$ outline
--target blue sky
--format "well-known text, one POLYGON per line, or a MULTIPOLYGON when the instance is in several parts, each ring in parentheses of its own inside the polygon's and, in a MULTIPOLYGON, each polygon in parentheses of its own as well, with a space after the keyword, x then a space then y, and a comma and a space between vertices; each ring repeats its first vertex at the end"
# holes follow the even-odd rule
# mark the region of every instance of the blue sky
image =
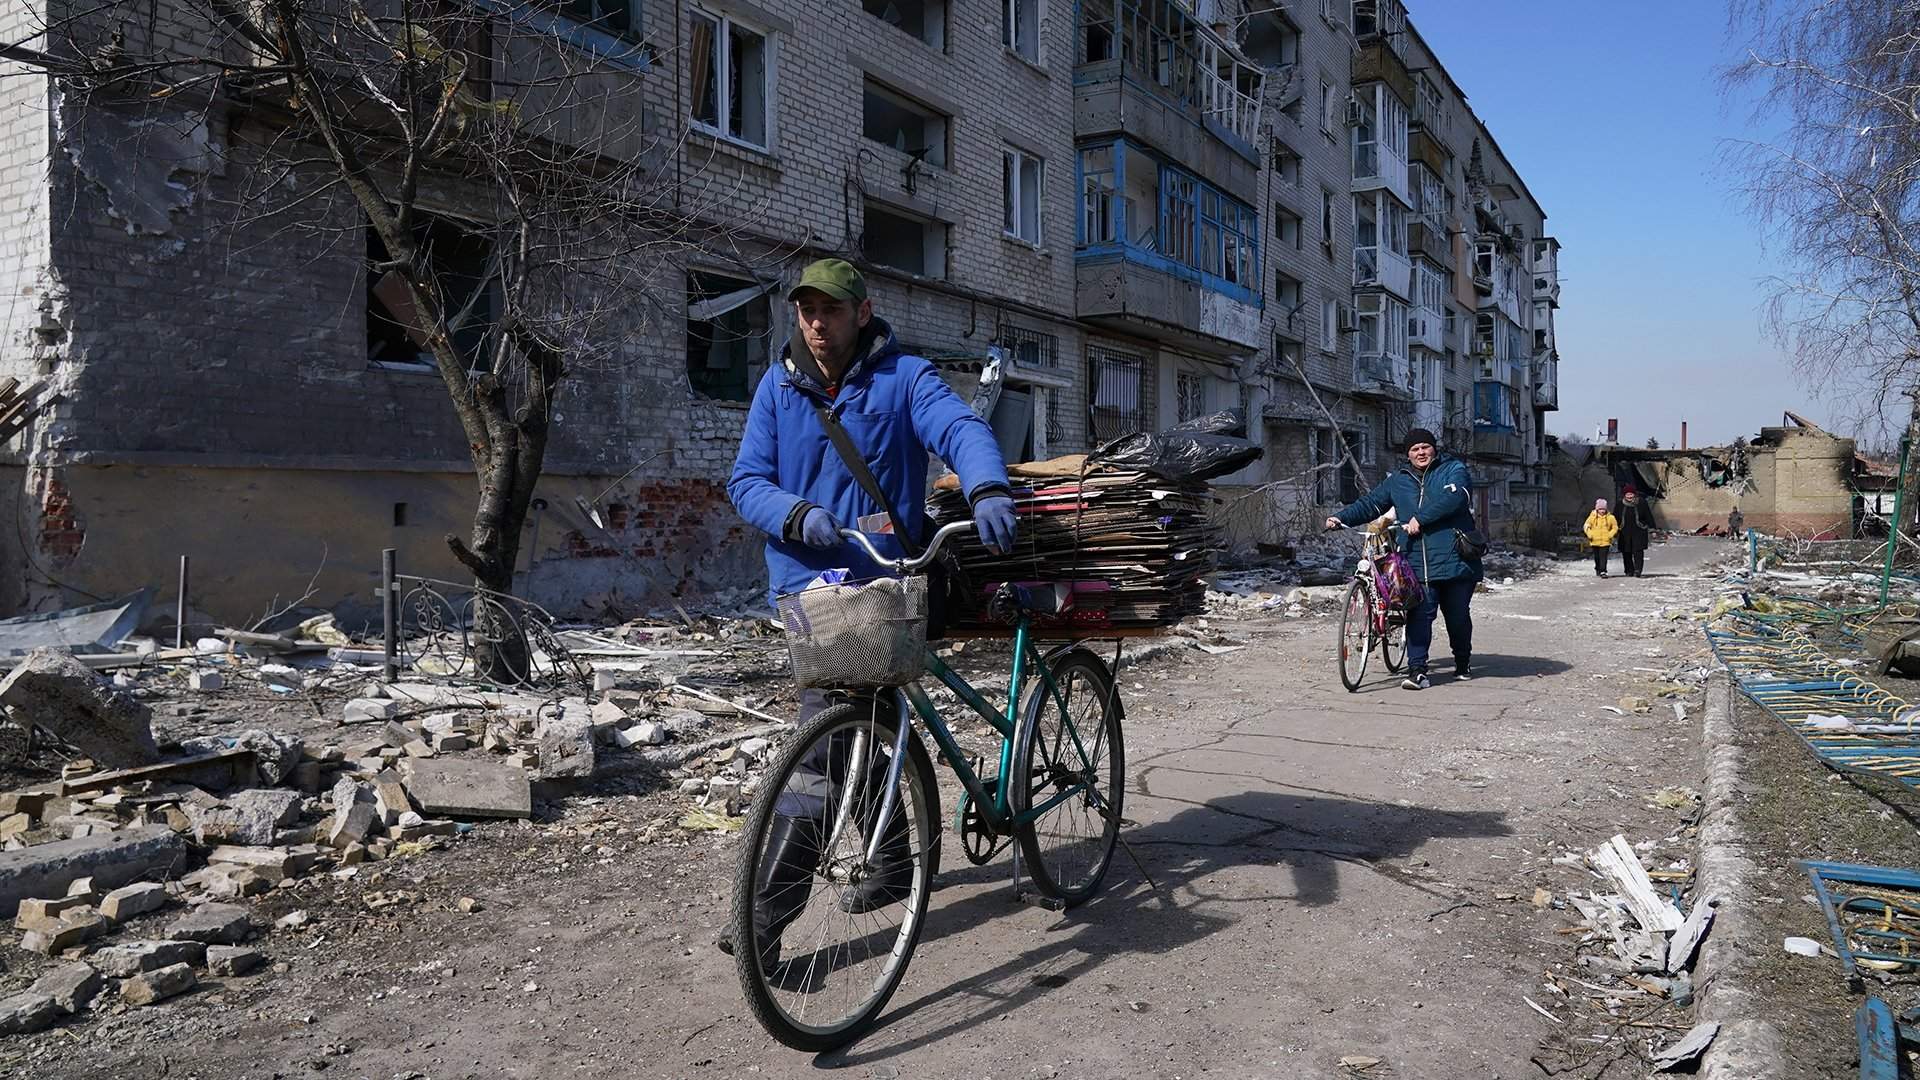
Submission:
POLYGON ((1561 412, 1547 416, 1549 432, 1589 435, 1608 417, 1620 418, 1622 441, 1677 445, 1680 421, 1688 420, 1690 445, 1721 443, 1779 421, 1785 408, 1846 431, 1838 409, 1800 385, 1761 322, 1768 262, 1759 231, 1720 162, 1725 139, 1752 138, 1751 110, 1724 95, 1717 71, 1741 52, 1729 32, 1725 4, 1707 0, 1541 3, 1536 0, 1409 0, 1410 16, 1547 212, 1549 231, 1561 240, 1562 306, 1555 322, 1561 354, 1561 412))

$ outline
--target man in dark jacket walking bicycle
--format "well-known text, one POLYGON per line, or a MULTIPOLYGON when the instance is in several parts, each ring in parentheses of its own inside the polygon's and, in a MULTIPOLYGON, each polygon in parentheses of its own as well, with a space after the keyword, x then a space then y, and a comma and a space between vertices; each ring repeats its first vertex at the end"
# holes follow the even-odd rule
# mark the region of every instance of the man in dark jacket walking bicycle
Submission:
POLYGON ((1407 614, 1406 639, 1408 674, 1401 686, 1410 690, 1429 689, 1428 663, 1436 611, 1444 617, 1457 679, 1471 679, 1472 633, 1470 606, 1475 586, 1483 575, 1479 558, 1467 559, 1459 549, 1457 537, 1474 529, 1470 506, 1471 478, 1464 461, 1438 451, 1432 431, 1414 427, 1406 436, 1408 465, 1395 471, 1367 494, 1325 521, 1327 529, 1358 525, 1380 516, 1390 508, 1405 527, 1403 551, 1424 585, 1424 600, 1407 614))

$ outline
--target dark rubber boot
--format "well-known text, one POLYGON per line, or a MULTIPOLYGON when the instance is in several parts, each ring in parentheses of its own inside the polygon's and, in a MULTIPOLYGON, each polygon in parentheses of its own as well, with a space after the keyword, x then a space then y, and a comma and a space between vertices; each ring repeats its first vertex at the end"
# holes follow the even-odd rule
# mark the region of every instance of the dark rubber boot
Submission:
POLYGON ((754 932, 763 970, 771 971, 779 959, 781 935, 806 906, 820 857, 819 825, 814 819, 775 815, 770 824, 765 853, 759 865, 754 908, 754 932))

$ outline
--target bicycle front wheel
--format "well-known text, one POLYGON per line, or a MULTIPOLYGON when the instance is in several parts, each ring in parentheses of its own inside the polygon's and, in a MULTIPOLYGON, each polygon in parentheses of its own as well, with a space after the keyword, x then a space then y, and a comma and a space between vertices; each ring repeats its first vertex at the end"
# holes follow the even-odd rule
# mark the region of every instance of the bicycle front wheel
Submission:
POLYGON ((1023 711, 1011 766, 1010 808, 1017 817, 1046 806, 1041 814, 1017 833, 1029 875, 1038 889, 1072 906, 1095 895, 1112 861, 1124 802, 1123 712, 1114 681, 1105 663, 1085 649, 1072 649, 1052 663, 1053 690, 1038 678, 1023 711))
POLYGON ((1370 584, 1364 577, 1356 577, 1349 587, 1340 621, 1337 659, 1342 683, 1349 692, 1357 691, 1363 679, 1374 640, 1373 621, 1374 594, 1370 584))
POLYGON ((750 812, 735 880, 730 933, 737 972, 750 1009, 770 1035, 789 1047, 815 1053, 845 1045, 869 1029, 901 981, 921 932, 930 894, 938 819, 936 778, 923 744, 909 731, 892 814, 881 820, 887 775, 899 722, 890 700, 839 703, 820 712, 798 731, 767 772, 750 812))

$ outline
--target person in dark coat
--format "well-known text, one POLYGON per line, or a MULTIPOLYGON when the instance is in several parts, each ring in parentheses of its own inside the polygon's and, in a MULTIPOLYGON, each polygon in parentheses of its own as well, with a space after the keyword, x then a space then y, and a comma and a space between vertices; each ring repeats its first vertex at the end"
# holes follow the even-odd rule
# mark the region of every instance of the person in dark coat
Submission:
POLYGON ((1643 576, 1645 552, 1649 544, 1650 532, 1654 526, 1651 509, 1639 496, 1636 488, 1630 485, 1624 488, 1618 516, 1619 530, 1616 543, 1621 553, 1624 573, 1631 578, 1643 576))
POLYGON ((1414 427, 1406 436, 1408 464, 1392 473, 1370 492, 1326 520, 1327 529, 1364 524, 1393 508, 1397 520, 1406 525, 1402 549, 1424 586, 1424 601, 1408 613, 1405 635, 1407 665, 1406 690, 1429 689, 1428 661, 1436 612, 1443 615, 1454 660, 1454 678, 1471 679, 1472 629, 1470 606, 1475 586, 1483 576, 1482 562, 1463 558, 1455 544, 1455 533, 1475 529, 1470 507, 1471 477, 1465 461, 1439 451, 1432 431, 1414 427))

